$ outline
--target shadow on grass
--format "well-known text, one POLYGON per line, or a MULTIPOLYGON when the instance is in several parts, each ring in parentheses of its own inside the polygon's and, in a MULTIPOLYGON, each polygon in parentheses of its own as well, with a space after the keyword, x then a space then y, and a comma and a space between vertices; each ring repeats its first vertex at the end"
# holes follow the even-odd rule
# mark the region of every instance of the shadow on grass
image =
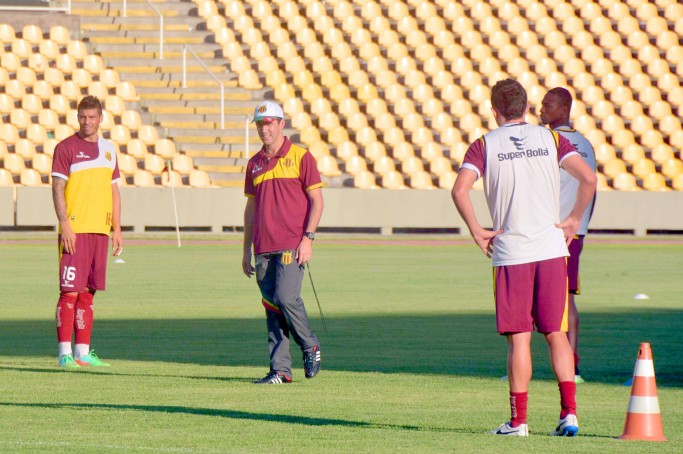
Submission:
POLYGON ((230 418, 231 419, 273 422, 311 426, 336 426, 375 429, 383 429, 419 431, 467 433, 476 434, 481 433, 476 431, 453 428, 444 428, 424 427, 413 425, 402 425, 374 423, 331 418, 315 418, 283 414, 257 413, 223 409, 199 408, 175 406, 134 405, 122 404, 58 403, 51 404, 41 403, 22 403, 0 402, 0 406, 9 407, 39 408, 52 409, 77 409, 110 410, 120 411, 124 410, 169 413, 230 418))
MULTIPOLYGON (((312 320, 322 343, 324 370, 391 373, 443 374, 477 377, 499 377, 505 374, 506 340, 495 333, 495 321, 492 314, 445 314, 436 316, 401 316, 328 318, 329 333, 322 333, 319 319, 312 320)), ((167 320, 96 320, 93 343, 99 354, 107 360, 159 361, 203 365, 268 367, 267 339, 264 320, 250 319, 171 319, 167 320)), ((581 322, 581 374, 591 382, 622 383, 632 376, 640 341, 652 343, 657 383, 666 386, 683 386, 683 364, 680 360, 680 347, 678 335, 683 329, 683 312, 669 310, 654 310, 645 312, 595 313, 583 312, 581 322)), ((0 350, 4 356, 30 357, 55 355, 55 329, 51 320, 39 321, 0 321, 0 350)), ((537 333, 533 339, 534 379, 552 379, 545 342, 537 333)), ((295 367, 301 367, 297 346, 292 341, 292 353, 295 367)))

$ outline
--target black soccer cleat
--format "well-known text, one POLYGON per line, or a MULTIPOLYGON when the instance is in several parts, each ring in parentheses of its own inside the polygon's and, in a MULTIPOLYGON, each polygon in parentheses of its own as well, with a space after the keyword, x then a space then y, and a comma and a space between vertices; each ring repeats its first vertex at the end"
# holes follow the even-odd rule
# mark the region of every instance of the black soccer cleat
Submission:
POLYGON ((312 350, 303 353, 303 357, 305 374, 306 378, 313 378, 319 373, 321 365, 321 354, 319 346, 315 346, 312 350))
POLYGON ((254 381, 253 384, 280 384, 291 383, 292 379, 284 375, 274 371, 270 371, 264 378, 260 379, 254 381))

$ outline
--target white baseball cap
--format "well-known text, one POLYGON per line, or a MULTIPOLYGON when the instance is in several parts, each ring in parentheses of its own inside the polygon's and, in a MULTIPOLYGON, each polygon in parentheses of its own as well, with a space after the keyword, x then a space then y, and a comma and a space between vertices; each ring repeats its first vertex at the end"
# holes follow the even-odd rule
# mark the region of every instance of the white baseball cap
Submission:
POLYGON ((263 121, 267 119, 272 119, 276 118, 280 119, 284 119, 284 113, 282 107, 277 103, 273 101, 264 101, 256 106, 254 113, 254 122, 259 121, 263 121))

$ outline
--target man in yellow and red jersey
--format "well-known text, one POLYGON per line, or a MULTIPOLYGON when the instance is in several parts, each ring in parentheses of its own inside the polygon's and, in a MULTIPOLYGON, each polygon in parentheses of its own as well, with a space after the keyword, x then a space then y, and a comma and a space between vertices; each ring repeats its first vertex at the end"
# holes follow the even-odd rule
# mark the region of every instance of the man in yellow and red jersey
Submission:
POLYGON ((111 142, 98 136, 99 126, 103 118, 101 102, 94 96, 85 96, 78 105, 79 131, 56 145, 51 175, 53 179, 52 186, 53 200, 59 224, 59 235, 58 239, 60 259, 59 271, 60 285, 60 296, 56 310, 56 320, 60 367, 75 368, 85 366, 109 366, 98 358, 90 348, 93 320, 93 300, 96 290, 105 290, 107 255, 109 236, 112 231, 112 255, 119 255, 122 250, 122 241, 120 219, 120 195, 117 183, 119 179, 116 150, 111 142), (71 341, 75 331, 75 343, 73 351, 71 341))
POLYGON ((245 193, 247 200, 244 217, 243 272, 249 277, 255 274, 266 312, 270 357, 270 371, 263 379, 255 380, 254 384, 276 384, 289 383, 292 379, 289 337, 290 333, 303 352, 305 378, 312 378, 320 371, 320 342, 311 329, 301 295, 304 267, 312 255, 312 244, 323 209, 322 183, 314 157, 306 149, 294 144, 284 135, 285 121, 282 106, 272 101, 265 101, 255 108, 254 118, 259 136, 264 145, 248 162, 245 180, 245 193), (252 245, 256 264, 252 267, 252 245))

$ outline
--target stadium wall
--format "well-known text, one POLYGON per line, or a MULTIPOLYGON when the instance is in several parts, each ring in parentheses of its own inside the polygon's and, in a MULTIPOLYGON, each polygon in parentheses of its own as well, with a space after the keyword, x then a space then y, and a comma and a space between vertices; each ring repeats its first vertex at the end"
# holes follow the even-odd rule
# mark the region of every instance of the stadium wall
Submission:
MULTIPOLYGON (((387 234, 402 232, 446 232, 467 234, 467 228, 455 210, 448 190, 367 190, 344 188, 325 188, 325 210, 320 226, 323 231, 376 232, 387 234)), ((611 191, 599 193, 590 230, 639 235, 683 232, 683 192, 630 192, 611 191)), ((176 188, 174 192, 179 223, 182 229, 215 232, 235 230, 242 227, 245 198, 240 188, 176 188)), ((53 206, 50 187, 0 187, 0 227, 4 230, 25 230, 55 228, 57 223, 53 206)), ((145 188, 123 187, 121 191, 123 207, 122 222, 125 229, 135 232, 173 230, 175 226, 173 194, 170 188, 145 188)), ((490 226, 490 219, 482 191, 473 191, 473 201, 477 215, 483 224, 490 226)))

